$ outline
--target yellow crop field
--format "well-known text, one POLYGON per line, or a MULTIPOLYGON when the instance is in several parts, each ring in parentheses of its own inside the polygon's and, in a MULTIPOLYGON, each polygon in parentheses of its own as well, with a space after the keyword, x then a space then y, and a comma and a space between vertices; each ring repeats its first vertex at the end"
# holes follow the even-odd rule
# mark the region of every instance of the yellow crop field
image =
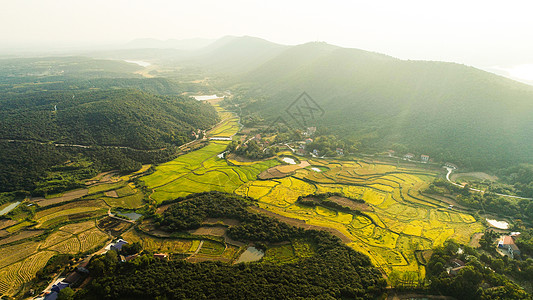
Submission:
POLYGON ((104 233, 97 228, 93 228, 93 229, 88 230, 78 234, 78 239, 80 243, 80 248, 79 252, 83 252, 101 244, 109 238, 107 234, 104 233))
POLYGON ((90 221, 86 221, 78 223, 69 224, 59 228, 59 230, 73 234, 77 234, 81 232, 85 231, 93 227, 95 227, 95 221, 93 220, 88 220, 90 221))
POLYGON ((77 237, 72 237, 68 239, 55 245, 48 248, 48 250, 51 250, 56 251, 60 253, 67 254, 74 254, 80 252, 80 242, 77 237))
POLYGON ((59 230, 49 235, 44 241, 40 243, 40 249, 45 249, 60 243, 68 239, 73 237, 73 234, 59 230))

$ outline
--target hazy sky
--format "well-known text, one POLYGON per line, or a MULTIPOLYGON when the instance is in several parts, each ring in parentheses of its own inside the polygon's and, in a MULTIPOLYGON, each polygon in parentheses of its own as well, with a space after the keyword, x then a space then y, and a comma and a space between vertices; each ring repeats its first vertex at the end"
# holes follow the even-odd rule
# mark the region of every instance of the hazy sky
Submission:
POLYGON ((152 0, 148 1, 130 0, 0 0, 0 49, 38 43, 57 46, 111 44, 124 43, 135 38, 182 39, 198 37, 217 38, 227 35, 248 35, 261 37, 271 41, 286 44, 295 44, 318 40, 342 46, 358 48, 379 52, 406 59, 425 59, 451 61, 480 66, 493 66, 533 64, 533 0, 491 1, 448 0, 433 1, 429 0, 411 1, 306 1, 194 0, 180 1, 152 0))

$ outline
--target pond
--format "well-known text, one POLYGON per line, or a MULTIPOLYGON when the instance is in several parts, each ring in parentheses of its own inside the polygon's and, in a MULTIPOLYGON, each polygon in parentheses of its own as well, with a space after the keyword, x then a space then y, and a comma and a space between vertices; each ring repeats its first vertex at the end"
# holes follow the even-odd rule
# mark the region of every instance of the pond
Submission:
POLYGON ((292 165, 296 164, 296 162, 293 158, 287 157, 283 157, 282 160, 283 161, 287 163, 292 165))
POLYGON ((5 207, 4 209, 0 210, 0 216, 8 213, 12 210, 16 208, 16 207, 22 202, 18 201, 16 202, 15 202, 5 207))
POLYGON ((508 229, 509 227, 509 223, 504 221, 499 221, 490 219, 486 219, 487 222, 492 226, 499 229, 508 229))
POLYGON ((125 62, 132 63, 136 64, 143 67, 147 67, 147 66, 151 65, 151 63, 143 61, 129 60, 124 60, 125 62))
POLYGON ((249 262, 258 261, 264 256, 264 252, 252 246, 250 247, 249 247, 241 254, 236 262, 236 263, 249 262))
POLYGON ((125 211, 125 212, 117 210, 117 214, 125 216, 134 221, 136 221, 143 215, 138 213, 125 211))
POLYGON ((195 96, 191 96, 194 98, 199 101, 212 100, 217 99, 222 97, 218 97, 215 93, 215 95, 207 95, 195 96))

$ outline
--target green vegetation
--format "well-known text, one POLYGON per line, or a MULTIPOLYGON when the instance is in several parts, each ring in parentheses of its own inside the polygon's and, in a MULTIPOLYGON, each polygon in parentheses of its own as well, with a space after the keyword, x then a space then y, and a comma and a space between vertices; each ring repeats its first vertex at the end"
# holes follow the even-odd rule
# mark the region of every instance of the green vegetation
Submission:
POLYGON ((436 179, 428 188, 425 192, 434 194, 450 196, 460 204, 464 206, 469 207, 484 213, 489 212, 498 215, 503 215, 518 219, 533 221, 533 203, 531 200, 523 199, 515 199, 499 196, 493 193, 489 192, 484 193, 470 192, 467 185, 465 188, 455 186, 443 179, 436 179))
MULTIPOLYGON (((458 299, 531 299, 529 295, 521 288, 501 274, 506 263, 501 258, 493 259, 485 254, 480 254, 476 250, 464 245, 459 245, 453 242, 448 242, 444 245, 436 248, 428 263, 428 276, 431 281, 430 288, 432 292, 452 296, 458 299), (445 267, 454 268, 458 266, 453 263, 454 258, 466 263, 466 267, 458 270, 456 274, 449 275, 445 267), (460 246, 463 250, 461 255, 458 251, 460 246)), ((532 274, 524 274, 527 278, 531 278, 532 274)), ((528 273, 531 273, 532 268, 530 265, 528 273)), ((511 263, 508 259, 506 262, 511 263)))

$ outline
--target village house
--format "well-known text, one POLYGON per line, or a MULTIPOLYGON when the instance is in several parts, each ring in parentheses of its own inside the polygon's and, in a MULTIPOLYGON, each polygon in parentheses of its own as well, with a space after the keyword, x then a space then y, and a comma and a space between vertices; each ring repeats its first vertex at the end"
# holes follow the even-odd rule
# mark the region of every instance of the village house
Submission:
POLYGON ((514 241, 513 237, 506 235, 502 236, 501 236, 499 241, 498 242, 498 248, 505 250, 508 252, 510 257, 513 258, 516 256, 520 255, 520 251, 518 247, 516 245, 514 241))
POLYGON ((110 249, 113 250, 120 251, 123 245, 127 244, 128 242, 122 239, 118 239, 115 243, 111 245, 110 249))
POLYGON ((410 153, 408 153, 404 155, 404 158, 407 159, 413 159, 415 157, 414 154, 410 153))
POLYGON ((458 267, 452 268, 448 268, 447 271, 450 277, 451 276, 456 276, 459 272, 462 269, 466 267, 464 266, 460 266, 458 267))
POLYGON ((154 254, 154 257, 159 259, 162 260, 168 260, 168 255, 163 253, 158 253, 154 254))
POLYGON ((304 132, 303 133, 304 136, 310 136, 314 135, 316 131, 316 127, 307 127, 307 130, 304 132))
POLYGON ((344 153, 343 154, 343 149, 341 148, 336 148, 336 151, 337 155, 343 155, 344 153))
POLYGON ((425 163, 429 162, 430 157, 427 155, 422 154, 420 157, 422 162, 426 162, 425 163))
POLYGON ((305 139, 305 143, 308 144, 312 143, 313 141, 314 140, 310 138, 306 138, 308 139, 305 139))

